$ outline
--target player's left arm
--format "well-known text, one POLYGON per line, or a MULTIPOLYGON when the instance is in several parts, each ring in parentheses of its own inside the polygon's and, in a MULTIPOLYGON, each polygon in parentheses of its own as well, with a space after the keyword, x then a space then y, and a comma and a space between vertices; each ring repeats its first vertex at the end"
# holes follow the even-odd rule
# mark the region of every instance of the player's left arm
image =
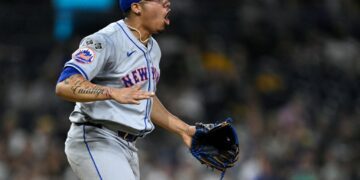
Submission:
POLYGON ((161 127, 180 136, 184 142, 188 147, 190 147, 192 138, 195 132, 195 126, 191 126, 186 123, 174 115, 169 112, 162 104, 156 95, 153 99, 153 106, 152 110, 151 115, 152 122, 161 127))

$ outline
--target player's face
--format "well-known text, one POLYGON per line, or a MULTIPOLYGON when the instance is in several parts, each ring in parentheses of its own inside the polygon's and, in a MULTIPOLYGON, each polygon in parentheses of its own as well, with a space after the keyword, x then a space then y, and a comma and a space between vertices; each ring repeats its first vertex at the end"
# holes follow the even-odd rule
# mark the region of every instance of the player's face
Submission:
POLYGON ((143 24, 145 28, 147 28, 150 32, 151 33, 157 33, 165 29, 166 26, 170 25, 170 20, 168 17, 170 10, 170 1, 168 0, 144 0, 140 2, 143 4, 142 19, 143 24))

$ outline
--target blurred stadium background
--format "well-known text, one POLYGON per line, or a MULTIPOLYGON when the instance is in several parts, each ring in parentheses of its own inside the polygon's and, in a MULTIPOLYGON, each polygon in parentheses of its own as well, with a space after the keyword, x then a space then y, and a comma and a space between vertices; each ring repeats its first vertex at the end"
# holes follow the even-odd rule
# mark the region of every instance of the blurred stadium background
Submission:
MULTIPOLYGON (((163 51, 161 66, 162 74, 157 94, 166 106, 174 113, 189 123, 200 121, 211 122, 232 116, 239 133, 242 155, 239 163, 227 173, 225 180, 360 180, 360 130, 360 0, 230 0, 215 1, 203 0, 172 0, 172 25, 166 32, 156 37, 163 51)), ((54 96, 55 83, 64 63, 77 47, 81 38, 122 17, 115 0, 55 0, 51 1, 41 0, 0 0, 0 72, 4 75, 0 75, 0 180, 69 180, 76 179, 68 166, 63 150, 64 142, 69 125, 68 116, 74 105, 54 96)), ((194 160, 177 137, 157 128, 152 134, 138 142, 141 165, 142 180, 219 180, 219 175, 200 165, 194 160)))

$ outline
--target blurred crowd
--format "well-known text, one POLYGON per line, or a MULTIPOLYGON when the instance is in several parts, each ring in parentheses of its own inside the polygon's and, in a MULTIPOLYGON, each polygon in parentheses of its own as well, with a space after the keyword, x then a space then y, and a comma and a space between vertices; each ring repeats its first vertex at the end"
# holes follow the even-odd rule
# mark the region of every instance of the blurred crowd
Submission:
MULTIPOLYGON (((239 163, 226 173, 224 180, 360 180, 360 133, 359 128, 360 120, 360 2, 355 0, 225 0, 221 1, 191 0, 172 0, 171 28, 156 37, 162 49, 161 76, 157 94, 168 109, 188 123, 203 122, 209 123, 232 117, 239 134, 241 154, 239 163)), ((0 179, 27 180, 76 179, 68 164, 63 150, 67 131, 70 124, 68 118, 74 104, 55 97, 54 90, 57 79, 63 65, 76 49, 81 38, 122 17, 117 7, 108 12, 80 12, 76 14, 74 35, 68 40, 59 42, 53 38, 53 8, 51 2, 39 0, 31 2, 22 1, 0 1, 0 72, 4 74, 0 78, 0 137, 0 179)), ((153 133, 138 141, 142 180, 211 180, 220 179, 220 174, 202 166, 192 157, 179 138, 157 127, 153 133)))

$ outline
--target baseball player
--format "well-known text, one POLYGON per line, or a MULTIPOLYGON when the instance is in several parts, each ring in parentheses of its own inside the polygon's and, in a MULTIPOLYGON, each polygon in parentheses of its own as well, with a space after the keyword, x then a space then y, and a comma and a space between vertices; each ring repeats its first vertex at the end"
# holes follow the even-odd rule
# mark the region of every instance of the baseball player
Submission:
POLYGON ((159 61, 162 55, 158 44, 152 35, 164 30, 170 23, 168 16, 170 9, 170 0, 120 0, 120 6, 126 18, 110 24, 97 32, 86 37, 81 41, 78 49, 72 54, 72 58, 66 63, 56 86, 56 94, 68 101, 76 102, 75 107, 69 118, 72 123, 65 144, 65 152, 70 166, 79 178, 85 180, 99 179, 110 180, 140 180, 137 150, 135 144, 136 140, 146 135, 154 130, 154 124, 164 128, 180 136, 189 148, 196 128, 187 124, 167 111, 155 95, 157 83, 160 77, 159 61))

